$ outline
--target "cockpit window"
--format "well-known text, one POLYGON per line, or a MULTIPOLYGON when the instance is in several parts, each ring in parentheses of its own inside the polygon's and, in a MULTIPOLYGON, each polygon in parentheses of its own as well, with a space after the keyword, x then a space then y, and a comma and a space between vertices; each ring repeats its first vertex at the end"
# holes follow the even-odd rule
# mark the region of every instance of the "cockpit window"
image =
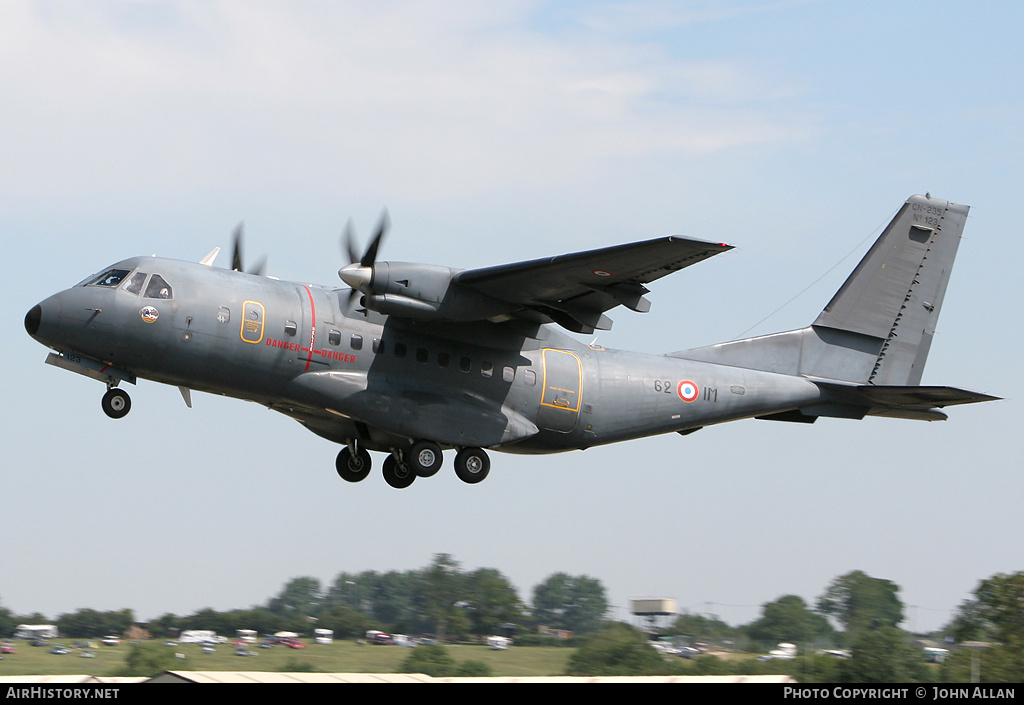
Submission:
POLYGON ((132 275, 122 287, 127 292, 137 295, 141 293, 147 274, 143 272, 137 272, 132 275))
POLYGON ((118 286, 121 282, 131 271, 130 269, 119 269, 115 268, 107 271, 90 281, 88 285, 93 286, 114 287, 118 286))
POLYGON ((168 299, 172 298, 172 290, 170 286, 162 276, 158 274, 153 274, 145 291, 145 298, 168 299))

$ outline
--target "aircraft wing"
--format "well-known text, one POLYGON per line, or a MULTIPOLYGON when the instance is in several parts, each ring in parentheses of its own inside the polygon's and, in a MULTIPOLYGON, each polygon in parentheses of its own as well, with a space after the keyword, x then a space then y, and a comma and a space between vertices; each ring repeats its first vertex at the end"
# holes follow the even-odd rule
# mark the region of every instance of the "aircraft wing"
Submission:
POLYGON ((591 332, 596 328, 608 329, 612 323, 602 312, 621 304, 639 312, 649 311, 650 303, 642 296, 649 292, 643 285, 732 248, 728 245, 673 236, 663 238, 511 264, 462 271, 454 277, 453 283, 496 299, 538 312, 577 332, 591 332))

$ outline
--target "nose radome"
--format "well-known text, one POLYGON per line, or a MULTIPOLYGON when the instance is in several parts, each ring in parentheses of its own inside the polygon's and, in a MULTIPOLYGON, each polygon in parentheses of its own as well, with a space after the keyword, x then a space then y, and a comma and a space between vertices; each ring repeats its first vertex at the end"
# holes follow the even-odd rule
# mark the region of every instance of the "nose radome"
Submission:
POLYGON ((25 318, 25 327, 30 336, 35 336, 39 329, 42 313, 41 305, 36 305, 30 309, 25 318))

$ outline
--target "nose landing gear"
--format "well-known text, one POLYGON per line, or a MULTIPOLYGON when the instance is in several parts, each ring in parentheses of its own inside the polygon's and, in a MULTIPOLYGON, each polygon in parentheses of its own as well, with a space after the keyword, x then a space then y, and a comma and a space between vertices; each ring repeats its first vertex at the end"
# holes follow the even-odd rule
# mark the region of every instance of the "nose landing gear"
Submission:
POLYGON ((103 396, 101 402, 103 410, 108 417, 118 419, 127 415, 131 407, 131 401, 129 395, 124 391, 120 389, 112 387, 103 396))

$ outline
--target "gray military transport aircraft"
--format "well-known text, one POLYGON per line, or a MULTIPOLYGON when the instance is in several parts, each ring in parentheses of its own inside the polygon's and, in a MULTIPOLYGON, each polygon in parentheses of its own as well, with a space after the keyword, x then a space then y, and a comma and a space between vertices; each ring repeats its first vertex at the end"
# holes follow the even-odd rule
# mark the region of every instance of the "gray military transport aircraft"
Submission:
POLYGON ((386 213, 363 256, 358 257, 347 229, 348 264, 338 272, 347 289, 285 281, 242 270, 240 230, 236 232, 232 270, 212 267, 218 249, 198 263, 151 257, 128 258, 33 306, 24 319, 28 334, 53 350, 46 362, 106 383, 101 408, 114 419, 130 410, 130 397, 118 385, 142 378, 178 386, 188 407, 192 389, 254 401, 296 419, 314 433, 343 445, 335 461, 339 476, 354 483, 365 478, 371 469, 370 450, 386 452, 382 474, 391 487, 402 488, 438 472, 445 449, 455 449, 455 473, 466 483, 480 482, 490 472, 488 449, 519 453, 559 452, 670 432, 686 435, 709 425, 746 418, 811 423, 820 416, 859 419, 868 415, 927 420, 946 419, 941 407, 997 398, 950 387, 919 385, 969 207, 924 195, 909 198, 847 280, 810 327, 654 356, 581 344, 557 328, 583 334, 612 326, 605 312, 620 305, 641 313, 649 310, 646 284, 732 248, 675 236, 525 262, 461 271, 441 266, 377 261, 377 251, 387 226, 386 213))

